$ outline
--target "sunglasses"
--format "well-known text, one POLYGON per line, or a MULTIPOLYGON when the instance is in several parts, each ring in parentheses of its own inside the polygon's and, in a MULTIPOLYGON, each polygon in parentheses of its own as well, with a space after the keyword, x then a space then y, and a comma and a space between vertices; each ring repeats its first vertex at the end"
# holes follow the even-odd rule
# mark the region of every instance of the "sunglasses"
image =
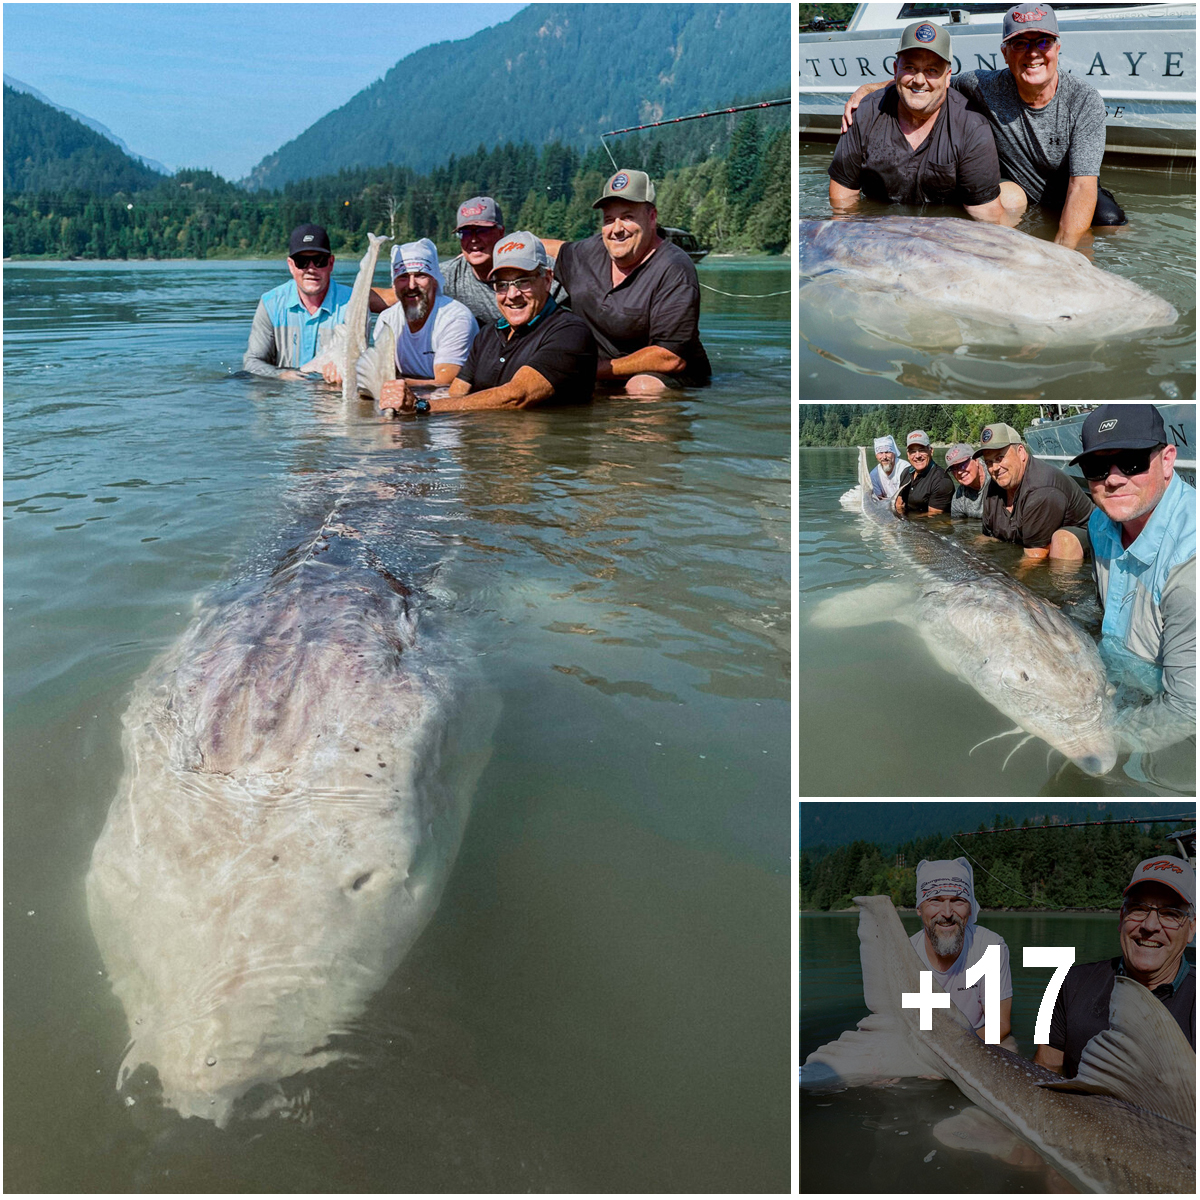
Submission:
POLYGON ((1022 49, 1028 52, 1035 50, 1044 53, 1057 42, 1057 38, 1049 36, 1043 36, 1038 38, 1018 39, 1011 40, 1008 45, 1022 49))
POLYGON ((330 260, 328 255, 297 255, 292 260, 298 269, 303 270, 311 268, 322 269, 328 266, 330 260))
POLYGON ((471 226, 458 229, 456 233, 460 241, 470 238, 485 237, 494 232, 496 227, 492 226, 479 227, 471 226))
POLYGON ((1079 462, 1080 469, 1087 480, 1094 482, 1105 480, 1114 466, 1127 479, 1147 471, 1156 448, 1147 449, 1125 449, 1104 457, 1093 455, 1082 458, 1079 462))

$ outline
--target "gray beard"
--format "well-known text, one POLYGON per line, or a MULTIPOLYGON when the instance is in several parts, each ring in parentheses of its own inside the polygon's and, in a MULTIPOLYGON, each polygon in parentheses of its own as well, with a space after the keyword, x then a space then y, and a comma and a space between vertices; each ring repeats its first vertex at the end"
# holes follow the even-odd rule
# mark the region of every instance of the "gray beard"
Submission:
POLYGON ((422 296, 416 299, 402 299, 402 305, 406 320, 409 324, 422 322, 430 311, 431 303, 428 297, 422 296))
POLYGON ((944 936, 936 932, 931 935, 935 951, 938 956, 944 958, 957 958, 961 952, 965 934, 964 926, 959 926, 950 934, 944 936))

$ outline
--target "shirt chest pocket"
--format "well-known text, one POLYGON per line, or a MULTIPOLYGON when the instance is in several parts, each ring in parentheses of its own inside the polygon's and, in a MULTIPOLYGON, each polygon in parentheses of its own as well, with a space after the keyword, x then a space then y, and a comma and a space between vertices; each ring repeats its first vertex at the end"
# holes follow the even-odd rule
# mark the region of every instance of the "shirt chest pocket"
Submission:
POLYGON ((943 162, 929 161, 924 164, 920 173, 922 191, 931 201, 937 198, 943 198, 954 192, 957 187, 958 179, 957 165, 954 161, 943 162))

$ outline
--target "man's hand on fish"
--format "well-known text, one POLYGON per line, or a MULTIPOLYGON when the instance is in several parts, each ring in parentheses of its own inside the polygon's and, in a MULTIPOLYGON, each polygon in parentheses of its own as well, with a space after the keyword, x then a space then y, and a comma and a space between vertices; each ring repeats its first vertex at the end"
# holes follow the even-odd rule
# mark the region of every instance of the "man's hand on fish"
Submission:
POLYGON ((342 382, 342 375, 336 363, 331 361, 325 364, 322 369, 322 374, 325 382, 331 385, 339 386, 342 382))
POLYGON ((383 383, 380 396, 377 402, 377 407, 380 412, 386 414, 398 412, 413 412, 418 398, 408 381, 403 378, 383 383))

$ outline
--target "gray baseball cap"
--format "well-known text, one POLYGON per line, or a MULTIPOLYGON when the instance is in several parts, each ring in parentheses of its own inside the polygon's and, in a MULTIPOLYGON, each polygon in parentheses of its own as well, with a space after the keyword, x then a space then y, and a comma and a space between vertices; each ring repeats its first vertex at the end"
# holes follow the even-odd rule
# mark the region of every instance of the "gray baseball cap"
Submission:
POLYGON ((970 445, 963 443, 955 443, 946 450, 945 463, 947 468, 957 466, 969 461, 973 458, 973 450, 970 445))
POLYGON ((621 169, 607 180, 601 197, 593 204, 592 208, 598 208, 606 201, 612 199, 625 200, 634 203, 655 203, 656 189, 648 174, 639 170, 621 169))
POLYGON ((913 444, 920 444, 927 448, 931 448, 931 443, 928 435, 924 430, 918 429, 909 433, 906 438, 905 444, 906 448, 913 444))
POLYGON ((494 247, 493 254, 493 266, 489 273, 489 279, 495 276, 498 271, 505 268, 514 268, 531 271, 540 267, 547 269, 550 265, 549 257, 541 240, 528 231, 518 231, 507 236, 494 247))
POLYGON ((950 34, 942 27, 927 21, 919 21, 906 26, 903 31, 897 53, 912 49, 928 49, 948 63, 953 63, 950 34))
POLYGON ((1056 15, 1050 5, 1045 3, 1032 4, 1028 3, 1014 6, 1005 14, 1002 33, 1002 43, 1028 30, 1038 30, 1058 37, 1059 31, 1056 15))
POLYGON ((483 226, 496 226, 503 227, 504 223, 499 205, 492 197, 478 196, 467 200, 458 208, 456 230, 466 227, 483 226))

